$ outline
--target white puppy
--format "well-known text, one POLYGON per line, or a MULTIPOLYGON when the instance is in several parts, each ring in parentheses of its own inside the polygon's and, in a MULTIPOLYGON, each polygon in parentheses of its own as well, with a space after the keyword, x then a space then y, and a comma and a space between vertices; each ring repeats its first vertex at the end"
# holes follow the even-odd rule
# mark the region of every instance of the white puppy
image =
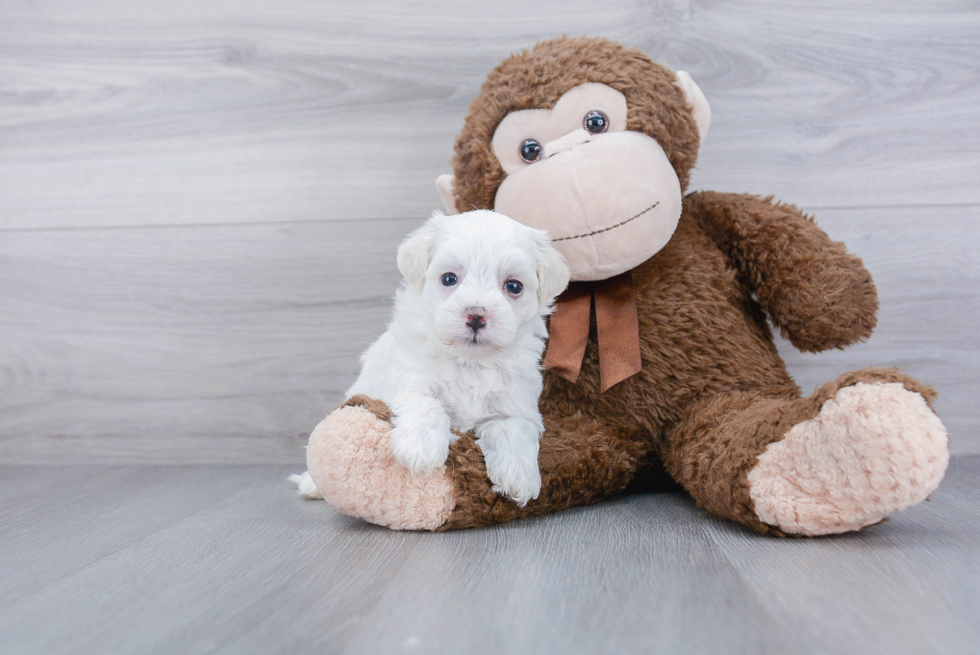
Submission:
MULTIPOLYGON (((540 362, 546 335, 545 320, 555 298, 569 283, 569 271, 561 255, 552 246, 547 234, 491 211, 481 210, 452 216, 436 213, 401 244, 396 261, 405 281, 395 297, 394 313, 386 332, 361 356, 362 371, 346 396, 363 394, 385 401, 394 413, 390 445, 396 460, 417 475, 427 475, 446 462, 450 443, 456 438, 450 430, 475 432, 495 492, 508 496, 522 506, 539 495, 541 480, 537 462, 539 438, 544 429, 537 402, 542 389, 540 362)), ((304 496, 319 497, 308 474, 293 477, 304 496)))

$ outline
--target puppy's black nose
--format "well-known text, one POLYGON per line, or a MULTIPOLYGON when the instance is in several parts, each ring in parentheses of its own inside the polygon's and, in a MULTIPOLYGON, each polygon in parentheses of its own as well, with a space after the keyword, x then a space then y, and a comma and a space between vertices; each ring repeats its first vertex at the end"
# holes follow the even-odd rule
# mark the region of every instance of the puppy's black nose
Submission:
POLYGON ((485 327, 486 328, 485 309, 481 307, 474 307, 466 309, 466 325, 475 332, 476 332, 485 327))

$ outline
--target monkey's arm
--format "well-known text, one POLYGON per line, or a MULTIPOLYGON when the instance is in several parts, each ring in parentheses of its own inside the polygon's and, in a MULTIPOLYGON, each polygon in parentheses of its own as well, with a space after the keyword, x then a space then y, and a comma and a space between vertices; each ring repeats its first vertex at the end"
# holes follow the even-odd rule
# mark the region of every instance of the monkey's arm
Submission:
POLYGON ((546 431, 541 438, 538 459, 541 481, 539 497, 522 506, 496 493, 487 473, 485 457, 472 437, 465 435, 452 444, 446 466, 452 481, 455 507, 438 531, 477 527, 551 513, 576 506, 590 504, 624 490, 647 463, 651 446, 608 429, 596 420, 577 415, 569 417, 544 417, 546 431))
POLYGON ((871 276, 859 258, 847 252, 844 244, 833 241, 796 207, 756 196, 710 192, 696 192, 685 198, 685 211, 693 217, 732 261, 776 327, 800 350, 814 352, 847 345, 868 338, 876 324, 877 294, 871 276))
POLYGON ((391 450, 392 412, 384 402, 361 395, 349 399, 316 427, 306 448, 310 480, 304 487, 307 497, 321 496, 341 512, 395 529, 444 530, 477 527, 551 512, 594 502, 625 489, 634 479, 655 480, 651 472, 652 443, 616 432, 595 420, 580 415, 544 419, 545 434, 541 437, 538 461, 541 479, 540 495, 523 507, 495 492, 487 474, 484 454, 472 435, 462 435, 451 445, 445 467, 439 467, 428 477, 416 477, 395 461, 391 450))

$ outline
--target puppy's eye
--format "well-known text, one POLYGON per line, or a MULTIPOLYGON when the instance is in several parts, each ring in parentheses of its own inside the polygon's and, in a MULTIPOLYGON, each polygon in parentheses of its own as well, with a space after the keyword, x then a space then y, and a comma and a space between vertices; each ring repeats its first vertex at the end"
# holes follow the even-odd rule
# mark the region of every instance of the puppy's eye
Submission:
POLYGON ((522 160, 527 163, 532 163, 540 159, 543 151, 541 144, 537 140, 531 139, 527 139, 521 144, 519 152, 522 160))
POLYGON ((445 273, 442 277, 442 284, 447 287, 450 287, 456 285, 458 281, 457 275, 453 273, 445 273))
POLYGON ((506 291, 515 296, 520 294, 523 288, 522 283, 516 280, 509 280, 505 283, 504 287, 506 291))
POLYGON ((609 121, 607 115, 598 110, 592 110, 583 118, 583 128, 592 134, 598 134, 606 132, 609 127, 609 121))

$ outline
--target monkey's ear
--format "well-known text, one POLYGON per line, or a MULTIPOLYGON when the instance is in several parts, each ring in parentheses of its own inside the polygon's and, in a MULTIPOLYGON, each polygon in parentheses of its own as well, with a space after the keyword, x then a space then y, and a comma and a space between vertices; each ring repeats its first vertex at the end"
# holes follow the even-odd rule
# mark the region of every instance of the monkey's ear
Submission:
POLYGON ((705 95, 686 71, 678 71, 676 75, 677 83, 684 93, 686 101, 692 107, 692 111, 699 133, 699 144, 704 143, 711 121, 711 110, 705 95))
POLYGON ((535 230, 534 240, 538 243, 539 250, 536 265, 536 270, 538 281, 538 297, 541 304, 549 305, 553 303, 557 296, 563 292, 570 282, 570 271, 564 258, 551 242, 547 232, 540 230, 535 230))
POLYGON ((397 255, 397 263, 399 270, 409 285, 419 285, 424 281, 425 275, 432 258, 435 241, 440 225, 445 218, 441 211, 436 210, 427 222, 408 235, 398 248, 397 255))
POLYGON ((455 183, 455 178, 453 174, 444 174, 437 177, 436 182, 436 186, 440 196, 446 209, 447 214, 452 215, 459 213, 455 205, 454 187, 455 183))

